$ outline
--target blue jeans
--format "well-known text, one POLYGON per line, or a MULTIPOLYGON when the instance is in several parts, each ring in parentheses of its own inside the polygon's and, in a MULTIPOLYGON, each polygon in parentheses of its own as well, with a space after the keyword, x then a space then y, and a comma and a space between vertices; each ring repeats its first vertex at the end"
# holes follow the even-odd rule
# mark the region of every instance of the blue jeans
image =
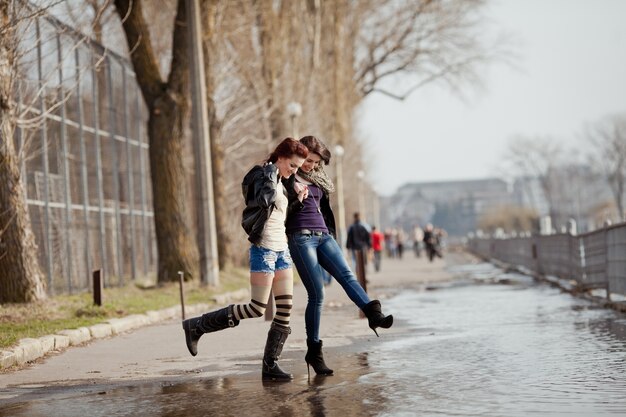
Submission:
POLYGON ((341 249, 333 237, 327 233, 320 235, 304 235, 295 233, 290 235, 288 240, 291 256, 308 294, 308 300, 305 312, 305 325, 308 340, 319 341, 319 332, 324 296, 323 267, 341 285, 348 296, 360 309, 371 301, 359 283, 344 257, 341 249))

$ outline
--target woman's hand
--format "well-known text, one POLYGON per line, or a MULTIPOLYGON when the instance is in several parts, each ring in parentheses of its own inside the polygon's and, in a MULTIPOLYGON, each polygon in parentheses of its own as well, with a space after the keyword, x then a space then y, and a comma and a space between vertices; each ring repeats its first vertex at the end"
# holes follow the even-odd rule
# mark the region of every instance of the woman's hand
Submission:
POLYGON ((294 188, 297 194, 298 200, 301 202, 306 198, 308 197, 308 186, 297 182, 294 184, 294 188))

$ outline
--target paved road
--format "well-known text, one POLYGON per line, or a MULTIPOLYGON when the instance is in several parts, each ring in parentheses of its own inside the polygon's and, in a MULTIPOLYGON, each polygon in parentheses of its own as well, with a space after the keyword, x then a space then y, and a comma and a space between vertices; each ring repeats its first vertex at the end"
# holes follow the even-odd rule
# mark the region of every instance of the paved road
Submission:
MULTIPOLYGON (((260 360, 268 322, 246 320, 238 328, 207 335, 201 340, 199 357, 193 358, 187 353, 179 320, 142 328, 136 331, 69 350, 20 371, 0 375, 0 417, 53 417, 164 415, 172 417, 217 415, 294 416, 397 416, 420 415, 455 416, 459 415, 504 416, 623 416, 626 411, 624 361, 626 321, 624 315, 518 274, 505 272, 485 263, 445 270, 441 259, 432 264, 409 257, 402 260, 386 260, 383 273, 370 275, 370 296, 382 298, 385 309, 396 316, 394 326, 376 338, 335 282, 328 289, 322 332, 325 343, 325 356, 336 375, 308 377, 304 359, 305 343, 302 316, 306 298, 302 286, 296 287, 293 331, 280 363, 295 375, 292 383, 262 383, 260 376, 260 360)), ((446 255, 446 260, 464 264, 472 261, 469 257, 446 255)))
MULTIPOLYGON (((238 327, 204 336, 200 343, 198 356, 192 358, 186 349, 183 332, 179 320, 153 325, 106 339, 98 339, 81 346, 69 348, 59 353, 54 353, 27 366, 20 370, 0 373, 0 389, 19 386, 68 385, 102 382, 109 382, 191 375, 209 376, 213 374, 235 373, 251 368, 243 364, 259 364, 269 323, 261 319, 243 320, 238 327)), ((452 276, 445 269, 445 263, 441 259, 429 264, 424 258, 417 259, 410 253, 401 260, 384 259, 382 271, 378 273, 368 272, 368 292, 372 298, 384 299, 406 286, 451 280, 452 276)), ((326 348, 344 346, 364 337, 376 337, 367 326, 367 320, 358 318, 358 310, 352 304, 339 285, 334 281, 326 290, 326 304, 322 326, 322 334, 326 348)), ((303 285, 297 284, 294 290, 294 311, 292 317, 292 332, 283 354, 283 359, 301 362, 306 346, 303 315, 306 302, 306 295, 303 285)), ((399 331, 393 328, 382 332, 399 331)))

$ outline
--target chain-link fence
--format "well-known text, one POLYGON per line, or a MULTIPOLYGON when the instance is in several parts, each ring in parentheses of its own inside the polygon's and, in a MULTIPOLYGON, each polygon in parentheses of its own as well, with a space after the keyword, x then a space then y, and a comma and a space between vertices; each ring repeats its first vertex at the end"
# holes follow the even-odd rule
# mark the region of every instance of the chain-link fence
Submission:
POLYGON ((145 127, 147 112, 129 62, 51 17, 30 18, 20 28, 16 90, 19 117, 15 140, 22 159, 21 170, 27 193, 27 201, 33 228, 39 248, 40 263, 46 274, 49 293, 54 294, 84 290, 90 287, 92 270, 103 269, 106 285, 110 286, 153 273, 156 268, 156 256, 148 148, 145 127))
POLYGON ((579 289, 606 288, 609 299, 613 295, 626 296, 626 222, 580 235, 562 234, 504 238, 484 237, 468 239, 468 249, 485 259, 495 259, 509 264, 523 267, 528 270, 544 275, 554 276, 561 279, 573 281, 579 289))

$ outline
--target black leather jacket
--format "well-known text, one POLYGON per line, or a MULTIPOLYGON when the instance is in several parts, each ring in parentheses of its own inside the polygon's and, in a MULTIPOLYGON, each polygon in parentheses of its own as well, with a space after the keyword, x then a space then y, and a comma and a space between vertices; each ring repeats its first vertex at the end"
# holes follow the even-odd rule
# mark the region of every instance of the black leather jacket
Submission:
POLYGON ((248 235, 248 240, 256 245, 260 242, 265 225, 275 206, 277 192, 278 176, 278 168, 273 164, 266 164, 263 166, 256 165, 246 174, 242 182, 242 191, 246 206, 243 211, 241 224, 243 228, 248 235))
MULTIPOLYGON (((295 191, 295 174, 290 177, 282 180, 284 186, 287 192, 288 200, 289 202, 287 212, 287 218, 297 214, 304 206, 302 202, 300 202, 295 191)), ((336 239, 336 225, 334 215, 330 203, 329 195, 323 191, 320 203, 320 210, 327 228, 328 228, 330 234, 336 239)))

